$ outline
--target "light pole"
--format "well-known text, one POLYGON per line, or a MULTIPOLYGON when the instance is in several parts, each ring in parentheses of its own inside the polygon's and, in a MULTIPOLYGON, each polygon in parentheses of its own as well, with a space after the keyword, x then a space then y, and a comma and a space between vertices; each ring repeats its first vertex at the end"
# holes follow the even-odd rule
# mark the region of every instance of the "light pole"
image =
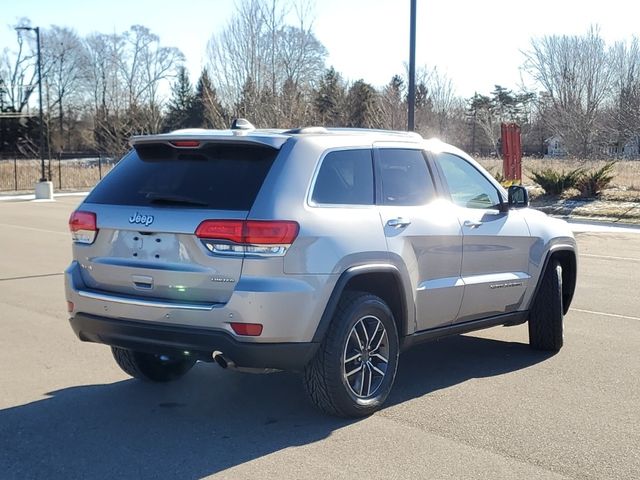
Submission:
POLYGON ((45 173, 44 150, 44 133, 43 110, 42 87, 41 62, 40 27, 32 27, 22 26, 14 28, 16 31, 27 30, 35 31, 37 43, 37 61, 38 81, 39 103, 39 119, 40 123, 39 152, 41 163, 41 177, 40 182, 46 182, 47 180, 45 173))
POLYGON ((416 0, 410 0, 410 47, 409 70, 408 101, 408 131, 415 131, 415 60, 416 38, 416 0))

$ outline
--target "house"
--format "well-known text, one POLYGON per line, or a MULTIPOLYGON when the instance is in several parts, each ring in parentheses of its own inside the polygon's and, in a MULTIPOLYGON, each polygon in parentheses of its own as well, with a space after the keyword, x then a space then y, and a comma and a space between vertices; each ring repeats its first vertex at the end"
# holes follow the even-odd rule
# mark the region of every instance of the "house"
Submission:
POLYGON ((640 157, 640 134, 636 134, 624 144, 622 154, 623 158, 632 158, 634 159, 640 157))
MULTIPOLYGON (((619 143, 610 141, 594 145, 594 153, 605 158, 617 158, 636 159, 640 158, 640 133, 632 135, 622 146, 619 143)), ((556 134, 544 140, 546 152, 544 158, 560 158, 565 157, 569 154, 565 147, 565 143, 561 135, 556 134)))
POLYGON ((544 140, 546 148, 546 152, 545 157, 563 157, 567 156, 567 151, 564 146, 564 142, 562 138, 558 133, 544 140))

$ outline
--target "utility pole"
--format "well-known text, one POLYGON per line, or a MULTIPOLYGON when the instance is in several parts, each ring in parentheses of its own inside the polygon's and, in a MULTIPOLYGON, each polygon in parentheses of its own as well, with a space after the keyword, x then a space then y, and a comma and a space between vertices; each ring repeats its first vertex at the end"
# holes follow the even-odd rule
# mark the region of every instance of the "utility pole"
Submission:
POLYGON ((37 63, 38 81, 39 103, 39 119, 40 125, 39 132, 40 130, 39 141, 39 152, 41 163, 41 175, 40 182, 46 182, 47 180, 45 173, 44 150, 44 131, 43 108, 42 82, 41 61, 41 50, 40 31, 39 27, 30 27, 22 26, 14 28, 16 31, 25 30, 35 31, 37 44, 37 63))
POLYGON ((410 42, 409 75, 408 98, 408 131, 415 131, 415 70, 416 26, 416 0, 410 0, 410 42))

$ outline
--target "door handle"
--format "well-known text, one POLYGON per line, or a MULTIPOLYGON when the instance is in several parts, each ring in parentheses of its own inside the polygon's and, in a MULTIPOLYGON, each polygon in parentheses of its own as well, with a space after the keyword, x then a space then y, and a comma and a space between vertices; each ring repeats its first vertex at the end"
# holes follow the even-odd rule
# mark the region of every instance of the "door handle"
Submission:
POLYGON ((476 228, 480 227, 483 223, 484 222, 476 222, 469 220, 467 220, 462 224, 466 227, 472 228, 476 228))
POLYGON ((412 223, 411 222, 410 220, 399 217, 397 218, 388 220, 387 225, 391 227, 398 228, 403 228, 408 226, 412 223))

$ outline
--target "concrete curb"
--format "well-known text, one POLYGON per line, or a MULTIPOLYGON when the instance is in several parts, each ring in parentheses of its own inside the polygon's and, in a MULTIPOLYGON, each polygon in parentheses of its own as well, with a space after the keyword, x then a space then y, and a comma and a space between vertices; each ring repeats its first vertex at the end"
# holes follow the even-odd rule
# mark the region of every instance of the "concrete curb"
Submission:
POLYGON ((7 201, 29 201, 46 202, 55 201, 55 198, 60 197, 87 196, 89 192, 66 192, 62 193, 53 193, 53 200, 45 199, 47 200, 36 199, 35 194, 6 195, 0 195, 0 202, 7 201))
POLYGON ((580 220, 592 220, 613 223, 640 224, 640 202, 597 200, 585 200, 568 199, 564 200, 535 200, 531 202, 531 207, 544 212, 550 215, 567 219, 580 220))

